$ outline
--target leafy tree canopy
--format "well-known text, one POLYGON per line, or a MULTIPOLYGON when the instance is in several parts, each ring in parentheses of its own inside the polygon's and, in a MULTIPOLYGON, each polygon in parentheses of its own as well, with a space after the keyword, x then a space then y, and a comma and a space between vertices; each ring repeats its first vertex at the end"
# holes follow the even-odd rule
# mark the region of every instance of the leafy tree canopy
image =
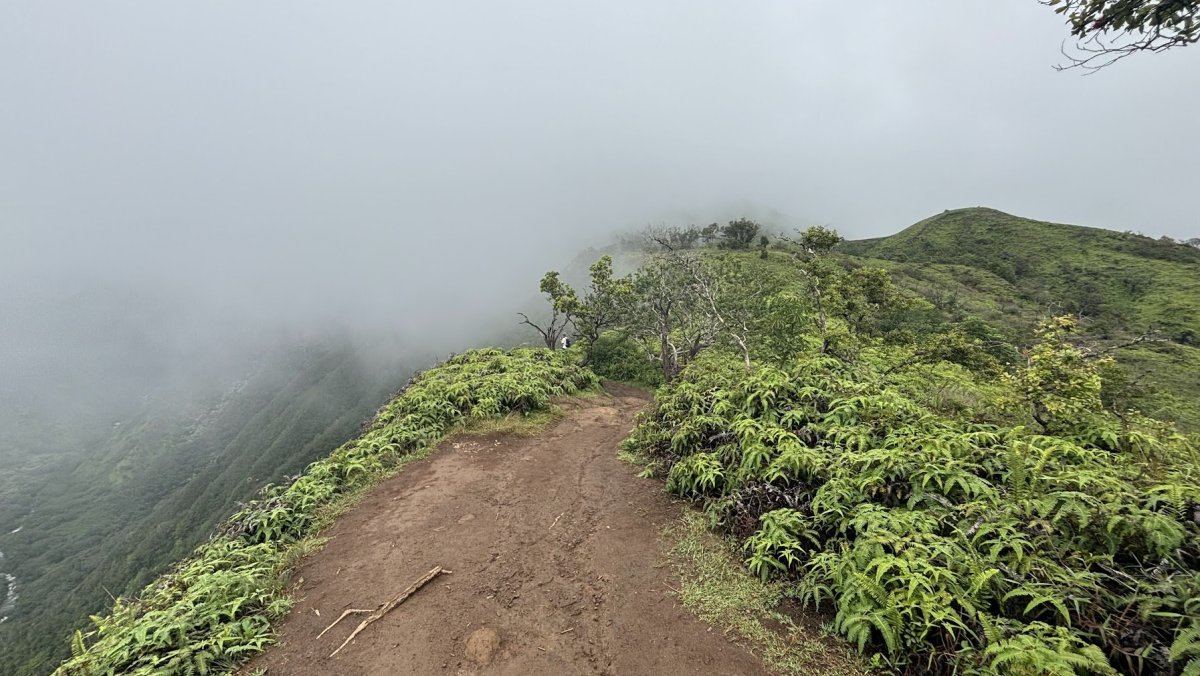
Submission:
POLYGON ((746 218, 741 218, 730 222, 725 226, 721 228, 721 233, 724 238, 722 244, 728 248, 737 249, 749 249, 758 236, 761 226, 756 222, 746 218))
POLYGON ((1065 15, 1073 36, 1077 38, 1077 54, 1067 54, 1070 63, 1060 68, 1073 68, 1098 69, 1138 52, 1161 52, 1171 48, 1189 45, 1200 39, 1200 25, 1197 21, 1197 15, 1200 10, 1200 0, 1042 0, 1044 4, 1054 8, 1057 13, 1065 15))

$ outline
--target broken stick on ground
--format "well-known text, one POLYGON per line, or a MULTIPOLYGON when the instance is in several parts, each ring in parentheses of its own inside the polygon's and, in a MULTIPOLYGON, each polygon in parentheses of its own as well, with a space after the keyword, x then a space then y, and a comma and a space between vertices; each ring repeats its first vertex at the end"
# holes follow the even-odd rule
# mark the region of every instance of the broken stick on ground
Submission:
POLYGON ((344 648, 359 633, 371 623, 381 618, 434 578, 441 574, 449 574, 453 572, 438 566, 431 570, 395 597, 372 611, 368 609, 348 609, 316 637, 319 638, 331 629, 347 616, 353 614, 372 613, 367 619, 363 620, 338 648, 331 653, 330 657, 334 656, 344 648))

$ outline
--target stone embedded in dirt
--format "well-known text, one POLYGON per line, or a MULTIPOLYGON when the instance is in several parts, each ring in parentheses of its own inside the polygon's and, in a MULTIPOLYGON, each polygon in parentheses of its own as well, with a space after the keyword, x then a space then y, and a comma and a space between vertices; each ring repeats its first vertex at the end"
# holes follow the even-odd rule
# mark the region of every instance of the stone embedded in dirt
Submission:
POLYGON ((463 524, 468 522, 476 518, 473 513, 468 513, 460 518, 457 522, 459 524, 463 524))
POLYGON ((500 638, 494 629, 483 627, 473 632, 466 641, 466 656, 474 662, 482 666, 490 664, 500 644, 500 638))

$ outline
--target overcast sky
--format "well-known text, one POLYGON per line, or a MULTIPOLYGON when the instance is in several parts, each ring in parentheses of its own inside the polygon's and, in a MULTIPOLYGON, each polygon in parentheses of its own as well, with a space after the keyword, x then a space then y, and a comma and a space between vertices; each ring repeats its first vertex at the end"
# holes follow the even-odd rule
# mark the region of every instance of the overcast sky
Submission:
POLYGON ((1200 166, 1194 134, 1200 110, 1200 47, 1132 58, 1092 77, 1052 71, 1068 29, 1052 11, 1033 0, 674 2, 53 2, 10 0, 0 7, 0 281, 13 293, 43 284, 102 276, 169 288, 188 287, 225 302, 246 301, 268 313, 361 313, 367 303, 418 312, 496 304, 607 231, 652 222, 704 222, 749 213, 788 227, 827 223, 853 238, 889 234, 945 208, 984 205, 1034 218, 1185 237, 1200 236, 1194 197, 1200 166))

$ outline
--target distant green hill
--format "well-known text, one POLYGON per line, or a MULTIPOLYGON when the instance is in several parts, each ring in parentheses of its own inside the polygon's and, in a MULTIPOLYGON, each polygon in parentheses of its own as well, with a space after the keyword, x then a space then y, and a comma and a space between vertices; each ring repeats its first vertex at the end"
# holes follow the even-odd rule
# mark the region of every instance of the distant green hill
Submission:
POLYGON ((1190 430, 1200 429, 1200 407, 1195 398, 1200 389, 1200 249, 1182 243, 1109 230, 1036 221, 985 208, 950 210, 919 222, 890 237, 844 242, 838 250, 865 263, 887 267, 900 284, 919 292, 949 314, 977 316, 1003 328, 1016 338, 1022 337, 1039 317, 1068 312, 1083 316, 1090 340, 1103 347, 1124 344, 1150 331, 1162 341, 1114 351, 1124 367, 1129 387, 1138 390, 1137 400, 1150 414, 1174 419, 1190 430))
POLYGON ((906 263, 957 264, 989 272, 1010 283, 1024 299, 1050 310, 1067 310, 1092 319, 1094 332, 1101 323, 1105 331, 1139 332, 1152 329, 1179 343, 1200 343, 1200 249, 1185 244, 1100 229, 1030 220, 983 207, 948 211, 922 221, 890 237, 848 242, 841 247, 845 253, 906 263))

